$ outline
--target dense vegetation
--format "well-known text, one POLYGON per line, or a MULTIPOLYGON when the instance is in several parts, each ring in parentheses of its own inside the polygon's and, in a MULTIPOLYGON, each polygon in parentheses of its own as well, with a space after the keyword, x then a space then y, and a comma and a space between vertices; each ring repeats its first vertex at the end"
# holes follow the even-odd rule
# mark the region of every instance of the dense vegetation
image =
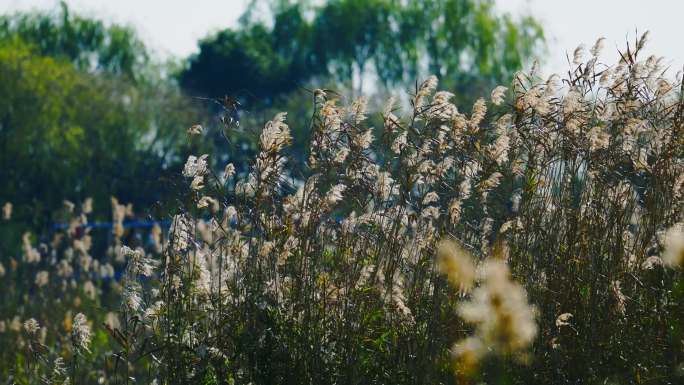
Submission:
POLYGON ((470 0, 434 1, 433 14, 442 12, 452 20, 462 20, 471 27, 460 32, 447 25, 427 32, 416 2, 405 5, 389 1, 361 2, 344 0, 311 7, 305 2, 254 2, 246 12, 238 29, 226 29, 202 41, 197 55, 173 64, 157 63, 132 29, 74 14, 64 3, 54 11, 0 15, 0 86, 4 96, 0 102, 0 141, 2 145, 0 176, 7 186, 0 191, 0 201, 14 202, 15 214, 34 226, 46 228, 64 199, 79 201, 89 197, 95 198, 97 218, 104 218, 110 195, 146 208, 177 190, 169 177, 178 171, 188 152, 225 148, 221 162, 246 163, 255 153, 258 133, 244 129, 220 131, 222 116, 245 121, 244 127, 255 126, 278 109, 287 109, 296 127, 293 154, 303 166, 311 113, 310 94, 305 90, 312 82, 345 88, 355 66, 365 70, 358 52, 364 52, 363 62, 374 63, 376 68, 389 68, 391 52, 411 52, 405 72, 378 76, 387 86, 400 84, 421 74, 417 57, 431 58, 439 53, 427 50, 436 40, 458 35, 459 47, 438 54, 453 62, 438 64, 431 60, 429 69, 451 74, 443 77, 455 82, 457 74, 471 79, 461 85, 505 81, 522 65, 522 58, 538 48, 543 33, 530 17, 516 24, 510 17, 495 15, 490 3, 470 0), (216 128, 190 144, 182 134, 186 127, 196 123, 216 128), (385 23, 401 22, 405 26, 384 37, 379 35, 389 24, 374 26, 358 19, 358 13, 385 23), (194 96, 222 98, 226 94, 236 101, 227 107, 194 96), (478 50, 506 53, 506 58, 493 58, 474 54, 478 50), (254 15, 258 6, 271 6, 272 12, 258 20, 254 15), (478 59, 462 70, 453 71, 465 57, 478 59), (325 36, 350 35, 350 39, 319 40, 325 36))
POLYGON ((131 30, 72 15, 64 5, 56 14, 20 14, 0 19, 0 83, 5 95, 0 102, 0 203, 0 346, 0 379, 15 384, 272 384, 474 384, 681 383, 684 360, 684 92, 681 74, 667 74, 661 57, 642 57, 647 34, 628 44, 617 64, 601 62, 602 38, 588 51, 578 47, 566 76, 542 77, 536 68, 515 72, 538 43, 541 31, 531 18, 517 24, 493 13, 491 2, 473 0, 416 2, 338 0, 311 7, 307 2, 272 2, 273 24, 255 17, 256 4, 247 11, 239 29, 221 31, 202 42, 200 53, 169 78, 170 68, 153 63, 131 30), (361 79, 389 98, 384 103, 362 95, 361 79), (349 40, 324 41, 349 30, 349 40), (188 97, 193 96, 230 96, 212 101, 188 97), (452 45, 442 45, 453 36, 464 37, 452 45))
MULTIPOLYGON (((58 14, 21 14, 0 19, 0 85, 3 95, 0 105, 0 177, 4 181, 0 196, 3 201, 13 202, 17 217, 37 228, 45 228, 53 221, 52 212, 61 207, 63 199, 78 200, 93 197, 98 202, 106 203, 112 195, 150 206, 168 190, 158 183, 144 182, 163 178, 181 159, 176 159, 186 146, 182 133, 188 121, 202 119, 201 111, 184 97, 179 89, 152 72, 152 68, 143 67, 146 53, 131 31, 117 27, 106 27, 102 23, 73 16, 65 6, 58 14)), ((108 212, 107 205, 98 203, 96 209, 101 217, 108 212)))

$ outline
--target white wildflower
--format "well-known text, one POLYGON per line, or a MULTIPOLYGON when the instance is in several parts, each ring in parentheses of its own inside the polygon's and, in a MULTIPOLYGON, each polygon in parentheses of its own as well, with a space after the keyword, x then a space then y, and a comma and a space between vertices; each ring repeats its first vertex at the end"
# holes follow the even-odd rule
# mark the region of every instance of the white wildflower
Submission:
POLYGON ((197 124, 193 125, 187 129, 187 133, 190 135, 198 135, 202 134, 203 130, 203 128, 200 124, 197 124))
POLYGON ((476 335, 487 349, 494 353, 503 354, 519 353, 531 345, 537 333, 537 326, 534 320, 534 308, 528 304, 526 292, 520 285, 510 279, 508 268, 504 262, 497 260, 489 260, 483 268, 484 278, 483 285, 474 290, 471 301, 459 305, 459 313, 466 322, 476 325, 476 335))
POLYGON ((442 240, 437 247, 437 267, 442 274, 446 275, 452 285, 462 291, 468 291, 473 285, 475 278, 475 270, 470 253, 461 247, 457 242, 449 240, 442 240))
MULTIPOLYGON (((53 380, 57 378, 59 378, 65 375, 67 371, 65 366, 64 359, 61 357, 56 357, 53 362, 52 372, 52 376, 53 380)), ((69 381, 67 376, 67 378, 63 383, 63 385, 68 385, 69 381)))
POLYGON ((608 148, 610 140, 610 134, 606 133, 600 126, 595 126, 587 132, 588 139, 590 144, 590 151, 596 151, 596 150, 608 148))
POLYGON ((266 241, 261 244, 258 252, 259 256, 264 258, 268 256, 272 251, 274 249, 275 245, 273 241, 266 241))
POLYGON ((142 307, 143 301, 140 295, 141 289, 139 283, 131 279, 126 281, 122 294, 123 300, 122 305, 125 310, 130 313, 137 313, 142 307))
POLYGON ((567 93, 563 101, 563 105, 565 114, 569 115, 582 109, 582 96, 578 91, 572 90, 567 93))
POLYGON ((361 123, 366 119, 367 103, 367 97, 361 96, 354 101, 350 107, 351 122, 355 125, 359 125, 361 123))
POLYGON ((457 359, 460 365, 460 369, 465 373, 470 373, 473 369, 477 367, 480 361, 489 351, 480 338, 476 337, 468 337, 454 344, 451 349, 452 356, 457 359))
POLYGON ((231 205, 232 206, 228 206, 225 210, 225 217, 227 222, 230 223, 237 221, 238 215, 238 213, 235 207, 231 205))
POLYGON ((495 141, 488 149, 490 157, 498 163, 496 164, 502 165, 508 161, 508 157, 510 145, 510 138, 507 134, 503 134, 498 137, 495 141))
POLYGON ((684 264, 684 223, 678 223, 667 230, 664 236, 663 241, 664 250, 662 256, 663 261, 667 266, 681 268, 684 264))
POLYGON ((574 65, 578 65, 582 63, 584 59, 585 53, 586 50, 584 45, 582 44, 577 47, 574 51, 573 56, 573 63, 574 65))
POLYGON ((147 257, 143 249, 139 248, 134 250, 125 245, 121 247, 121 252, 124 256, 128 257, 127 271, 130 275, 130 277, 134 277, 139 274, 147 277, 151 276, 154 268, 153 264, 151 259, 147 257))
POLYGON ((626 313, 626 302, 627 298, 623 293, 621 289, 621 281, 617 280, 611 282, 610 287, 611 290, 616 302, 616 309, 623 317, 626 313))
POLYGON ((590 51, 591 55, 595 58, 599 56, 601 53, 604 47, 606 38, 604 37, 600 37, 595 43, 592 47, 590 51))
POLYGON ((386 172, 379 172, 378 175, 375 188, 376 192, 380 197, 384 201, 388 200, 391 195, 395 194, 398 190, 398 186, 395 186, 393 178, 391 178, 390 173, 386 172))
POLYGON ((651 31, 646 31, 640 38, 637 44, 637 49, 642 49, 647 43, 649 38, 650 32, 651 31))
POLYGON ((461 198, 461 200, 465 200, 469 198, 471 194, 472 190, 472 186, 471 179, 469 178, 465 178, 459 185, 459 194, 461 198))
POLYGON ((439 207, 433 206, 430 206, 423 208, 421 212, 421 217, 426 218, 430 218, 435 220, 439 219, 440 215, 440 212, 439 207))
POLYGON ((335 105, 336 101, 334 100, 327 100, 323 106, 320 111, 321 115, 323 116, 325 129, 329 132, 335 132, 339 131, 341 126, 342 120, 341 114, 339 108, 335 105))
POLYGON ((475 131, 479 130, 479 125, 486 115, 487 109, 485 101, 483 98, 479 98, 474 104, 472 110, 471 117, 469 123, 471 128, 475 131))
POLYGON ((22 242, 23 258, 24 262, 29 263, 38 263, 41 259, 41 255, 36 248, 33 247, 31 243, 31 238, 30 233, 27 232, 22 235, 22 242))
POLYGON ((495 172, 491 175, 485 180, 480 184, 482 190, 484 191, 492 189, 498 186, 500 183, 503 176, 504 175, 499 172, 495 172))
POLYGON ((350 151, 349 148, 343 147, 336 152, 334 160, 335 163, 343 163, 346 159, 350 151))
POLYGON ((461 213, 461 200, 455 198, 450 201, 449 208, 449 216, 452 224, 456 224, 460 221, 461 213))
POLYGON ((658 266, 663 266, 664 263, 662 259, 658 256, 650 256, 643 263, 642 262, 641 269, 646 270, 651 270, 658 266))
POLYGON ((22 328, 22 323, 20 317, 16 314, 9 323, 8 327, 11 331, 16 332, 20 332, 22 328))
POLYGON ((372 129, 368 129, 368 130, 359 134, 354 137, 354 143, 362 149, 365 149, 369 148, 372 143, 373 140, 373 136, 372 129))
POLYGON ((502 104, 504 102, 505 94, 507 90, 507 87, 501 86, 497 86, 491 93, 491 100, 493 104, 498 106, 502 104))
POLYGON ((407 144, 407 139, 408 139, 406 130, 404 131, 396 137, 393 142, 391 147, 392 151, 396 154, 399 154, 403 148, 405 148, 407 144))
POLYGON ((208 154, 204 154, 198 158, 193 155, 189 156, 186 162, 182 173, 184 177, 193 178, 197 176, 203 176, 207 171, 207 162, 208 154))
POLYGON ((13 206, 11 202, 7 202, 3 205, 2 210, 2 218, 5 220, 10 220, 12 215, 13 206))
POLYGON ((403 287, 404 285, 404 281, 401 276, 396 276, 392 283, 391 299, 395 307, 401 314, 405 319, 412 323, 414 322, 413 314, 407 304, 407 300, 405 296, 403 287))
POLYGON ((424 106, 424 99, 429 95, 436 89, 438 82, 437 76, 431 75, 420 85, 416 94, 414 101, 414 108, 418 109, 424 106))
POLYGON ((439 202, 439 196, 436 192, 432 191, 431 191, 424 196, 422 203, 424 205, 428 205, 432 203, 439 202))
POLYGON ((49 272, 44 270, 37 272, 35 278, 35 283, 39 288, 42 287, 46 286, 49 282, 49 272))
POLYGON ((217 211, 219 207, 219 204, 217 200, 211 197, 207 196, 203 196, 198 202, 196 207, 200 209, 210 207, 213 212, 217 211))
POLYGON ((235 193, 240 196, 251 197, 255 196, 257 184, 257 180, 253 173, 249 173, 246 178, 237 182, 235 188, 235 193))
POLYGON ((87 297, 92 300, 95 300, 97 296, 97 290, 95 286, 92 281, 88 280, 83 284, 83 291, 86 296, 87 297))
POLYGON ((109 263, 105 263, 107 264, 100 265, 99 274, 100 274, 100 278, 105 279, 114 277, 115 273, 114 267, 109 263))
POLYGON ((556 322, 555 320, 556 327, 560 328, 564 326, 570 326, 570 319, 574 316, 570 313, 563 313, 557 317, 556 322))
POLYGON ((429 110, 428 109, 427 114, 430 119, 434 119, 446 121, 450 121, 458 112, 457 107, 449 101, 455 96, 452 93, 444 91, 440 91, 434 94, 432 103, 429 110))
POLYGON ((91 214, 93 210, 93 198, 89 197, 83 201, 83 202, 81 206, 81 212, 84 214, 91 214))
POLYGON ((235 168, 233 164, 231 163, 229 163, 225 166, 223 176, 224 181, 227 180, 235 175, 235 168))
POLYGON ((72 330, 71 334, 72 344, 76 350, 80 352, 85 351, 89 352, 89 346, 91 337, 91 333, 86 316, 82 313, 78 313, 73 319, 72 330))
POLYGON ((204 176, 200 175, 196 175, 193 179, 190 186, 191 190, 196 191, 202 190, 204 187, 204 176))
POLYGON ((33 318, 29 318, 31 319, 26 320, 23 325, 24 329, 29 335, 33 335, 37 333, 40 328, 40 327, 39 323, 33 318))
POLYGON ((273 151, 278 152, 286 145, 290 143, 292 139, 290 133, 289 126, 285 123, 286 113, 281 111, 280 113, 276 114, 274 118, 266 124, 260 136, 260 142, 262 151, 272 152, 273 151))
POLYGON ((334 186, 333 186, 327 194, 326 193, 325 199, 327 203, 331 206, 333 206, 342 200, 344 191, 346 190, 346 186, 343 184, 338 184, 334 186))
POLYGON ((108 312, 105 316, 104 324, 108 326, 112 329, 118 329, 121 327, 119 319, 116 313, 112 312, 108 312))
POLYGON ((68 213, 73 213, 75 208, 75 204, 72 202, 68 200, 64 200, 63 203, 64 207, 68 213))

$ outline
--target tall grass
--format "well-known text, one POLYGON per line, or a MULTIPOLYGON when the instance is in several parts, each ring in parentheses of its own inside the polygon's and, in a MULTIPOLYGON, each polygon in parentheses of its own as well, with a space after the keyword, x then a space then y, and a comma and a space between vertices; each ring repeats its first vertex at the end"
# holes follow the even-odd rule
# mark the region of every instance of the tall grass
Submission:
MULTIPOLYGON (((229 164, 221 174, 207 166, 210 153, 189 157, 181 177, 188 187, 179 195, 168 232, 156 227, 148 233, 131 233, 120 225, 133 209, 112 200, 114 229, 102 256, 90 257, 91 239, 86 229, 89 209, 66 205, 73 225, 37 246, 26 234, 21 259, 14 259, 2 270, 5 287, 1 341, 11 348, 2 352, 0 372, 11 383, 84 383, 357 384, 490 383, 494 384, 677 383, 682 381, 684 311, 682 205, 684 174, 682 77, 667 79, 660 58, 641 58, 646 35, 627 47, 619 63, 610 67, 600 62, 601 39, 588 53, 578 48, 568 75, 543 78, 534 70, 518 74, 509 87, 498 87, 463 114, 450 101, 452 93, 437 90, 439 81, 433 76, 415 87, 405 107, 391 100, 379 114, 383 127, 369 127, 365 97, 346 104, 333 93, 317 89, 312 96, 311 138, 305 171, 290 167, 287 145, 292 141, 284 112, 266 123, 259 137, 259 154, 241 175, 229 164)), ((188 135, 201 135, 203 130, 192 126, 188 135)))

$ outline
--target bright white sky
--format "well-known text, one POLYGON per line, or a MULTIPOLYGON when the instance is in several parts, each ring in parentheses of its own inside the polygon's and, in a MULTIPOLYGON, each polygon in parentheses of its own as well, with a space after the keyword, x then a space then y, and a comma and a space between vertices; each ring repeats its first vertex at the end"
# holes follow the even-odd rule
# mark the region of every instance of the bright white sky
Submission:
MULTIPOLYGON (((607 62, 612 63, 617 57, 616 48, 622 48, 627 37, 634 41, 635 30, 641 31, 650 30, 649 52, 666 57, 676 73, 684 64, 684 22, 681 18, 684 13, 684 0, 496 0, 498 10, 515 14, 530 13, 542 21, 548 38, 548 51, 543 68, 545 72, 560 72, 566 69, 566 51, 570 54, 578 44, 583 43, 589 48, 599 36, 607 37, 605 56, 607 62)), ((162 57, 182 57, 197 51, 197 41, 212 31, 235 25, 249 0, 66 0, 71 8, 83 14, 133 26, 147 43, 162 57)), ((56 9, 58 0, 0 0, 0 13, 31 9, 56 9)))

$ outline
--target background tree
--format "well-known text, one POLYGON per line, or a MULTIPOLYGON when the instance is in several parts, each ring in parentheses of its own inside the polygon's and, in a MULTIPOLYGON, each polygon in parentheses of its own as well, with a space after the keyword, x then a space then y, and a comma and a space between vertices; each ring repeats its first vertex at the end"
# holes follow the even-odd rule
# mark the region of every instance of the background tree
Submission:
POLYGON ((498 15, 491 0, 408 0, 332 0, 316 6, 307 1, 280 1, 268 1, 272 17, 260 20, 250 17, 262 2, 252 2, 238 30, 226 29, 206 38, 200 45, 200 52, 189 59, 187 67, 180 74, 181 84, 187 89, 210 97, 250 90, 257 101, 272 105, 274 96, 289 92, 314 79, 331 79, 346 86, 352 85, 357 92, 363 89, 363 81, 369 76, 378 77, 381 85, 388 89, 431 74, 437 75, 445 85, 464 91, 460 102, 470 102, 472 87, 485 88, 508 81, 523 64, 523 57, 530 57, 542 48, 544 33, 536 20, 528 16, 517 20, 506 14, 498 15))
POLYGON ((244 102, 257 100, 270 105, 275 96, 292 91, 299 84, 320 72, 313 46, 313 28, 303 15, 302 4, 279 8, 273 19, 273 27, 268 27, 265 23, 245 21, 238 30, 226 29, 206 38, 200 42, 200 52, 189 60, 187 67, 179 75, 181 85, 188 90, 207 96, 219 97, 228 94, 240 93, 244 102))
POLYGON ((6 159, 2 173, 9 180, 0 198, 16 202, 41 202, 46 211, 61 204, 61 199, 82 199, 86 191, 104 203, 112 193, 135 204, 152 202, 164 189, 147 190, 131 180, 157 181, 180 165, 188 148, 195 152, 220 147, 213 166, 220 168, 228 162, 242 164, 253 155, 257 136, 252 129, 259 126, 277 110, 287 109, 295 141, 290 159, 303 165, 312 107, 310 88, 352 89, 358 94, 367 78, 378 79, 378 92, 392 92, 395 88, 435 72, 448 89, 457 90, 457 104, 462 106, 498 82, 506 82, 523 63, 522 59, 539 48, 544 34, 532 18, 517 19, 496 14, 491 1, 475 0, 396 1, 392 0, 333 0, 322 3, 281 0, 252 2, 238 28, 222 30, 200 42, 200 52, 187 60, 177 72, 182 91, 162 73, 169 73, 169 67, 155 63, 132 29, 74 15, 63 2, 56 12, 21 13, 0 17, 3 82, 0 87, 6 96, 0 103, 0 140, 8 146, 4 159, 21 158, 20 166, 9 167, 6 159), (240 103, 235 117, 242 122, 241 127, 227 127, 203 112, 206 107, 218 107, 214 112, 227 113, 214 103, 188 98, 183 92, 196 96, 234 95, 240 103), (193 123, 204 123, 208 130, 190 144, 184 130, 193 123), (266 18, 253 18, 260 5, 271 9, 266 18))
POLYGON ((144 45, 137 37, 132 29, 118 25, 106 25, 103 21, 74 15, 65 3, 61 1, 59 12, 31 12, 0 16, 0 38, 5 39, 12 36, 17 36, 34 47, 41 55, 66 59, 72 62, 77 69, 88 71, 104 71, 114 74, 125 75, 133 79, 139 78, 142 71, 149 62, 149 56, 144 45))
POLYGON ((117 26, 106 26, 103 22, 72 15, 63 3, 60 11, 53 13, 21 13, 0 18, 0 87, 3 97, 0 101, 0 177, 4 181, 0 193, 0 202, 14 202, 16 218, 24 220, 39 228, 52 223, 50 214, 66 199, 78 202, 89 196, 94 198, 96 213, 109 216, 109 197, 115 196, 136 206, 153 203, 173 188, 162 183, 170 173, 176 172, 189 147, 185 130, 189 125, 202 121, 202 111, 188 99, 172 81, 163 77, 164 67, 147 60, 147 51, 131 30, 117 26))
MULTIPOLYGON (((243 15, 237 28, 223 30, 209 36, 200 42, 199 52, 190 57, 177 76, 181 85, 191 95, 206 97, 232 96, 241 103, 236 114, 242 122, 242 127, 258 127, 276 112, 286 110, 294 138, 291 159, 303 166, 306 156, 304 144, 308 138, 312 111, 311 88, 352 89, 351 96, 362 94, 365 79, 378 86, 374 91, 381 93, 394 92, 401 84, 409 84, 435 73, 447 89, 455 91, 455 103, 462 108, 469 108, 477 95, 489 93, 496 85, 508 83, 515 72, 523 66, 523 58, 539 52, 543 43, 543 31, 531 16, 517 20, 506 14, 498 15, 491 0, 334 0, 318 3, 302 0, 253 0, 243 15)), ((256 136, 234 133, 233 143, 229 144, 225 160, 239 164, 253 157, 256 136)), ((226 113, 219 107, 215 112, 226 113)))

